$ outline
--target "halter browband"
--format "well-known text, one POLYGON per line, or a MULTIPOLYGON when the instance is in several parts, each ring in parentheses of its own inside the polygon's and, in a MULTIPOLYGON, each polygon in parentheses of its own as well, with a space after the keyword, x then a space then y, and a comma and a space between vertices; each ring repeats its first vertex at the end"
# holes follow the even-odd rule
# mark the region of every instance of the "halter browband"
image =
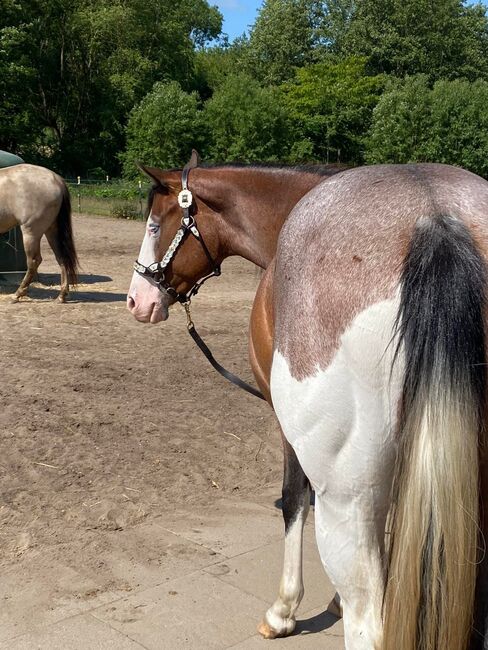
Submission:
POLYGON ((165 292, 182 304, 189 303, 192 297, 197 294, 201 286, 209 279, 221 274, 220 265, 212 257, 197 226, 194 215, 196 211, 193 196, 188 187, 188 176, 191 168, 189 163, 182 171, 182 189, 178 196, 178 202, 183 212, 181 226, 176 233, 161 262, 156 262, 146 267, 137 260, 134 264, 134 270, 139 274, 156 283, 161 292, 165 292), (188 293, 179 293, 165 278, 166 269, 189 234, 193 236, 199 241, 212 268, 212 272, 195 283, 188 293))

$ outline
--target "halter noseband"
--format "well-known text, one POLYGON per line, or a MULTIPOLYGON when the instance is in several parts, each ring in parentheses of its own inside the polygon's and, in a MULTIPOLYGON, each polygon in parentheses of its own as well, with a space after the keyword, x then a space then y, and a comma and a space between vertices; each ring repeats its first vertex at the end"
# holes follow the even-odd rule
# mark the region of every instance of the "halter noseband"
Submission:
POLYGON ((220 266, 212 257, 197 226, 194 216, 196 212, 196 206, 191 192, 188 187, 189 170, 197 165, 191 161, 184 168, 182 174, 182 189, 178 196, 178 203, 184 213, 181 220, 181 225, 163 257, 162 262, 156 262, 146 267, 137 260, 134 264, 134 270, 139 274, 156 283, 161 292, 165 292, 182 304, 187 304, 205 282, 212 277, 219 276, 221 272, 220 266), (212 272, 195 283, 188 293, 179 293, 165 278, 165 272, 168 266, 185 240, 191 233, 201 245, 212 268, 212 272))

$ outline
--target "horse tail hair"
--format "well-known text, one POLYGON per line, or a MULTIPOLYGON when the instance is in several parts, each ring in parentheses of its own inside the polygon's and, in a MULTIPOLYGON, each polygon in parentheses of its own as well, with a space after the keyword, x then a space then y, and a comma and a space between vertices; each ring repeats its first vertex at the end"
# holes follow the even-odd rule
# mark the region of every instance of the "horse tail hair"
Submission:
POLYGON ((486 396, 486 371, 484 322, 486 273, 485 264, 466 226, 458 219, 448 216, 438 216, 420 220, 415 227, 403 267, 400 288, 400 304, 396 324, 397 346, 395 360, 404 359, 403 385, 398 433, 398 454, 394 470, 391 507, 387 529, 387 560, 383 606, 383 650, 467 650, 473 621, 474 599, 481 537, 479 519, 479 452, 484 432, 483 422, 486 396))
POLYGON ((60 259, 66 270, 69 284, 73 285, 77 285, 78 267, 78 259, 75 247, 73 235, 71 213, 71 203, 69 191, 65 182, 61 178, 62 186, 62 202, 57 216, 56 225, 56 240, 57 248, 60 259))

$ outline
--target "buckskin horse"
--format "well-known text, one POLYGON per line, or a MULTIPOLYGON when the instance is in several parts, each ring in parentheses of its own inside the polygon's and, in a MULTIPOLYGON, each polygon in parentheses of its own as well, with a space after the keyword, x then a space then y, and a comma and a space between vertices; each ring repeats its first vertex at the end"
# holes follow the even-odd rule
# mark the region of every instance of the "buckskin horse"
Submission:
MULTIPOLYGON (((276 413, 284 435, 285 469, 283 508, 286 528, 285 563, 278 599, 266 613, 259 630, 266 638, 289 634, 295 626, 295 613, 302 596, 301 545, 303 526, 308 510, 310 484, 315 491, 316 536, 323 565, 340 597, 348 650, 461 650, 484 647, 486 609, 486 561, 483 549, 486 528, 483 507, 487 473, 485 467, 486 356, 485 333, 488 238, 488 182, 464 170, 439 164, 415 165, 383 165, 346 170, 322 180, 297 203, 268 251, 276 252, 260 283, 251 314, 250 357, 256 380, 276 413)), ((236 182, 231 168, 221 170, 212 183, 200 168, 183 175, 193 195, 182 195, 192 210, 182 221, 177 199, 182 181, 173 174, 150 170, 156 183, 145 237, 128 297, 128 307, 139 320, 157 322, 166 318, 170 304, 184 302, 196 284, 213 273, 225 256, 266 249, 266 223, 236 209, 232 181, 236 182)))
POLYGON ((43 167, 27 164, 20 164, 0 170, 0 233, 4 233, 15 226, 20 224, 27 261, 27 271, 15 295, 15 300, 25 296, 42 260, 40 246, 41 239, 44 233, 61 269, 61 286, 58 300, 64 303, 69 290, 69 284, 75 284, 77 276, 77 257, 74 244, 71 222, 71 208, 69 192, 64 180, 53 172, 43 167))

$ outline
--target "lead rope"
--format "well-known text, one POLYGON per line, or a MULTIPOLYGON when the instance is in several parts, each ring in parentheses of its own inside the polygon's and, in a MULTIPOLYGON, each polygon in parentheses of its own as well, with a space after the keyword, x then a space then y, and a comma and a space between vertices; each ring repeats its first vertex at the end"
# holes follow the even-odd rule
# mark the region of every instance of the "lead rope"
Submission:
POLYGON ((215 370, 230 382, 254 396, 264 400, 266 399, 260 391, 244 381, 229 371, 225 369, 222 365, 217 362, 212 353, 196 330, 191 316, 190 307, 190 301, 183 303, 187 318, 187 328, 191 337, 215 370))

